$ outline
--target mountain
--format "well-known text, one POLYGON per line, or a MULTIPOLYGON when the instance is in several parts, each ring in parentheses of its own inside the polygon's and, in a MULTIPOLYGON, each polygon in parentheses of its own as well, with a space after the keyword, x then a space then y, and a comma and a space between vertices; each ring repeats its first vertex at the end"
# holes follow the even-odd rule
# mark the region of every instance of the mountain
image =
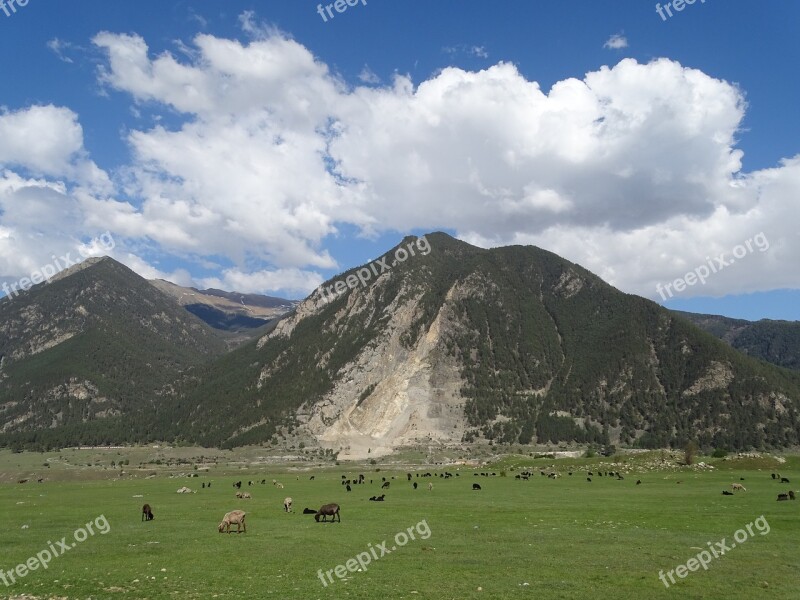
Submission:
POLYGON ((244 294, 213 289, 204 290, 182 287, 167 281, 158 279, 150 282, 153 286, 172 297, 187 310, 215 329, 234 333, 250 332, 289 312, 295 308, 298 302, 279 298, 254 294, 244 294))
POLYGON ((696 314, 679 311, 672 311, 702 329, 721 339, 738 350, 748 355, 782 367, 800 371, 800 322, 763 319, 756 322, 715 315, 696 314))
POLYGON ((164 395, 164 390, 186 370, 223 354, 226 349, 225 343, 207 326, 131 270, 108 257, 88 260, 14 298, 0 300, 0 430, 7 440, 26 441, 45 440, 45 444, 76 443, 108 443, 112 441, 146 441, 152 438, 143 418, 164 395))
POLYGON ((681 446, 693 438, 705 447, 741 448, 794 445, 800 441, 800 375, 748 357, 649 300, 619 292, 582 267, 539 248, 514 246, 484 250, 439 233, 408 239, 373 263, 347 272, 321 286, 267 335, 182 378, 173 400, 159 404, 160 422, 173 423, 182 437, 210 445, 232 446, 264 442, 277 432, 297 430, 350 459, 381 455, 405 445, 462 444, 481 439, 504 443, 571 441, 626 444, 647 447, 681 446))
POLYGON ((291 312, 264 325, 258 337, 230 352, 217 332, 185 310, 176 299, 109 258, 89 262, 0 305, 0 445, 40 447, 160 440, 227 447, 268 442, 275 434, 312 438, 344 459, 380 456, 403 446, 466 445, 477 441, 510 444, 575 442, 653 447, 680 447, 693 438, 702 446, 735 449, 791 446, 800 443, 800 374, 750 357, 649 300, 619 292, 582 267, 537 247, 476 248, 440 232, 418 238, 410 237, 372 263, 352 269, 325 283, 291 312))

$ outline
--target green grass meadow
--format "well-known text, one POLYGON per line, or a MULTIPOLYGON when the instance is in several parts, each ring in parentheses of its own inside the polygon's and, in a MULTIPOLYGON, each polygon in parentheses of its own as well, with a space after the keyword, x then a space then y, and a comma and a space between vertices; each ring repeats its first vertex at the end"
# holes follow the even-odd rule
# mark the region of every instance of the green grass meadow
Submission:
POLYGON ((586 471, 598 468, 592 460, 554 461, 511 457, 477 472, 497 472, 497 477, 474 476, 471 469, 447 467, 460 476, 449 479, 413 477, 420 489, 413 490, 404 473, 443 472, 429 467, 398 468, 344 465, 305 471, 283 469, 218 467, 196 478, 168 477, 181 469, 159 470, 149 480, 144 470, 128 475, 136 479, 115 478, 111 470, 54 469, 43 483, 18 484, 14 478, 34 464, 41 466, 44 455, 2 453, 0 568, 7 572, 65 536, 72 543, 74 530, 103 515, 111 526, 107 534, 98 533, 9 586, 0 585, 0 598, 300 598, 429 599, 502 598, 741 598, 800 599, 797 541, 800 537, 800 501, 776 502, 776 493, 800 488, 800 460, 793 456, 778 469, 768 460, 719 461, 715 471, 671 470, 627 474, 624 481, 595 476, 587 483, 586 471), (763 515, 770 527, 769 534, 756 534, 701 569, 667 589, 658 578, 659 570, 675 569, 712 543, 725 539, 763 515), (366 572, 351 572, 324 587, 318 575, 383 542, 395 547, 395 535, 425 520, 431 537, 413 540, 368 565, 366 572), (238 508, 247 511, 247 534, 219 534, 216 527, 225 512, 238 508), (341 504, 342 523, 317 523, 301 510, 330 502, 341 504), (340 475, 356 478, 359 472, 374 481, 345 492, 340 475), (392 481, 384 503, 368 502, 369 497, 380 493, 381 476, 392 481), (742 477, 748 491, 725 497, 720 493, 742 477), (252 500, 236 500, 232 483, 241 478, 252 500), (555 480, 539 475, 539 469, 555 463, 563 476, 555 480), (143 502, 153 505, 155 521, 140 522, 143 502), (793 485, 774 483, 769 472, 779 470, 793 485), (285 496, 294 498, 294 512, 286 515, 281 506, 285 496), (527 482, 513 476, 529 466, 536 474, 527 482), (175 490, 185 485, 198 492, 181 496, 175 490), (272 478, 284 483, 284 490, 272 486, 272 478), (480 483, 482 491, 472 491, 472 483, 480 483))

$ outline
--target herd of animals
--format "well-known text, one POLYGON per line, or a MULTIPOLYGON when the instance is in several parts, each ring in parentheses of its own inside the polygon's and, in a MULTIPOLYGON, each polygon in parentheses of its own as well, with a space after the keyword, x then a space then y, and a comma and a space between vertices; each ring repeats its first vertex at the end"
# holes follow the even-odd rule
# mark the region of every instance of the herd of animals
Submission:
MULTIPOLYGON (((225 514, 218 527, 220 533, 231 533, 231 525, 237 525, 236 533, 246 533, 246 511, 234 510, 225 514)), ((331 517, 330 522, 341 521, 340 506, 335 503, 322 505, 318 511, 306 507, 302 514, 314 514, 316 522, 327 522, 327 517, 331 517)), ((365 475, 361 474, 355 479, 349 479, 343 474, 341 483, 349 493, 354 485, 362 485, 366 483, 365 475)), ((150 504, 145 503, 142 508, 142 521, 150 521, 155 518, 150 504)), ((731 496, 737 491, 748 491, 742 483, 731 483, 732 491, 723 490, 721 494, 731 496)), ((792 490, 778 494, 777 501, 796 500, 796 493, 792 490)), ((618 480, 625 480, 620 472, 598 472, 598 476, 614 477, 618 480)), ((284 512, 292 512, 293 498, 285 497, 283 504, 284 512)), ((515 475, 515 479, 528 480, 534 475, 528 470, 515 475)), ((771 473, 772 480, 782 483, 790 483, 789 479, 778 474, 771 473)), ((560 473, 540 471, 540 475, 553 479, 561 477, 560 473)), ((235 495, 237 499, 252 499, 252 494, 245 492, 237 491, 235 495)), ((378 496, 371 496, 368 501, 385 502, 385 493, 378 496)), ((391 483, 383 476, 380 489, 388 489, 391 483)), ((442 479, 453 478, 453 473, 445 472, 438 474, 442 479)), ((428 472, 423 474, 416 473, 416 477, 431 478, 434 474, 428 472)), ((494 477, 496 473, 477 473, 473 476, 494 477)), ((481 484, 472 483, 472 491, 482 490, 481 484)), ((283 484, 273 479, 272 483, 276 488, 283 489, 283 484)), ((232 484, 237 490, 241 489, 243 482, 239 481, 232 484)), ((587 481, 592 482, 593 472, 587 471, 587 481)), ((407 473, 407 481, 412 482, 412 473, 407 473)), ((432 491, 434 485, 429 481, 427 490, 432 491)), ((414 481, 411 486, 416 490, 419 484, 414 481)), ((211 487, 211 483, 203 483, 202 488, 211 487)), ((635 485, 642 485, 642 480, 638 479, 635 485)), ((249 481, 247 486, 253 486, 255 482, 249 481)), ((261 479, 261 485, 266 484, 266 479, 261 479)), ((311 475, 310 480, 314 480, 315 476, 311 475)), ((572 477, 573 472, 567 474, 572 477)), ((458 472, 454 476, 461 476, 458 472)), ((370 478, 369 483, 374 483, 370 478)), ((679 479, 678 484, 683 483, 679 479)))

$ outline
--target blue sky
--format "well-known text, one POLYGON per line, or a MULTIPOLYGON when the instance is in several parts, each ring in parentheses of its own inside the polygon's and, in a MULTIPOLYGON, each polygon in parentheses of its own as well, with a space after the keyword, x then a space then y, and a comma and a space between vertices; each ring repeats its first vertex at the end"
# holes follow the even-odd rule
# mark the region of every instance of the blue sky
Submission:
POLYGON ((108 230, 116 242, 110 254, 146 277, 165 277, 182 284, 302 298, 328 277, 383 253, 406 234, 442 230, 476 245, 536 244, 582 264, 624 291, 663 301, 656 291, 760 234, 770 243, 673 296, 665 306, 749 318, 798 319, 798 199, 800 195, 800 86, 792 68, 800 58, 796 33, 800 6, 790 1, 699 0, 662 21, 651 2, 395 2, 368 0, 323 21, 314 2, 60 1, 32 0, 7 16, 0 11, 0 283, 14 284, 67 251, 107 252, 98 239, 108 230))

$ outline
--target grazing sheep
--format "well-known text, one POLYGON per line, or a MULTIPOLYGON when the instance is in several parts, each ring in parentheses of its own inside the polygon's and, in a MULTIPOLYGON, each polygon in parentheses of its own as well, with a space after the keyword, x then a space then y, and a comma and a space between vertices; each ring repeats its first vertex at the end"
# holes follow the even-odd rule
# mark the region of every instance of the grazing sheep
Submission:
POLYGON ((592 482, 592 479, 589 477, 587 477, 587 482, 592 482))
POLYGON ((788 501, 789 499, 789 495, 786 493, 780 493, 779 495, 778 493, 777 501, 788 501))
POLYGON ((432 491, 433 487, 433 484, 429 482, 428 486, 428 490, 431 491, 432 491))
POLYGON ((795 492, 790 490, 788 493, 789 497, 791 500, 795 500, 796 499, 795 492))
POLYGON ((776 478, 776 474, 774 473, 772 473, 771 476, 774 481, 776 478))
POLYGON ((790 480, 788 478, 782 477, 781 476, 780 482, 783 483, 790 483, 790 480))
POLYGON ((244 492, 237 492, 235 496, 239 499, 251 499, 252 497, 250 493, 244 492))
POLYGON ((291 512, 293 500, 291 497, 286 497, 283 504, 285 512, 291 512))
POLYGON ((480 485, 481 484, 474 483, 472 486, 472 490, 480 490, 482 489, 480 485))
POLYGON ((312 509, 308 508, 305 508, 303 512, 303 514, 316 514, 316 511, 312 509))
POLYGON ((150 504, 144 504, 142 508, 142 521, 149 521, 154 519, 154 516, 150 504))
POLYGON ((246 526, 245 522, 246 512, 239 510, 235 510, 225 514, 218 527, 218 531, 221 533, 225 532, 230 533, 230 527, 233 523, 237 525, 237 534, 242 532, 246 533, 246 526))
POLYGON ((722 493, 722 495, 734 496, 733 492, 727 491, 728 490, 723 490, 722 493))
POLYGON ((352 491, 352 489, 350 485, 347 485, 346 487, 346 491, 348 492, 352 491))
POLYGON ((184 486, 177 490, 177 493, 181 494, 192 493, 192 490, 189 488, 184 486))
POLYGON ((311 481, 315 480, 315 476, 312 475, 310 478, 311 481))
POLYGON ((390 482, 387 481, 382 484, 381 489, 386 489, 390 487, 390 482))
POLYGON ((734 491, 747 491, 745 487, 741 484, 737 483, 732 483, 731 486, 734 491))
POLYGON ((339 523, 341 522, 340 511, 339 505, 335 503, 330 504, 324 505, 315 513, 315 521, 318 522, 320 521, 320 516, 322 516, 322 521, 326 522, 327 515, 332 517, 332 522, 334 522, 338 516, 339 523))
POLYGON ((637 480, 636 483, 636 485, 641 485, 642 483, 642 481, 641 480, 637 480))
POLYGON ((418 484, 417 482, 413 482, 413 489, 417 490, 418 484))
POLYGON ((284 485, 278 482, 278 483, 275 484, 277 488, 282 489, 284 488, 284 485))

